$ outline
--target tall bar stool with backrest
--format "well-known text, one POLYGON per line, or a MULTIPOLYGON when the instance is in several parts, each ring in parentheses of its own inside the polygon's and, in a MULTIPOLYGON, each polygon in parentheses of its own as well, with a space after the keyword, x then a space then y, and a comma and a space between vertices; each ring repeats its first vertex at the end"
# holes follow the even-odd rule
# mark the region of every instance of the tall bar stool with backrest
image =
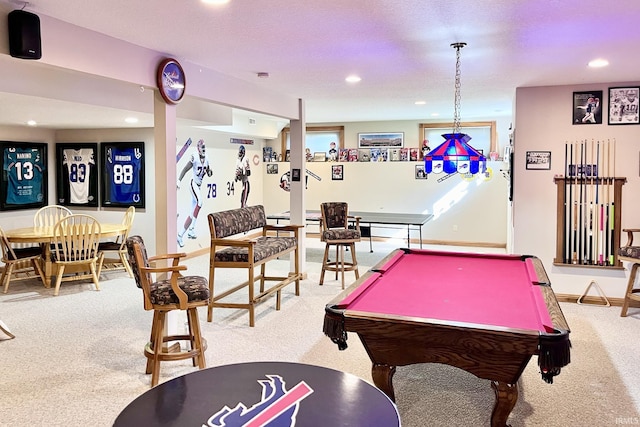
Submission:
POLYGON ((342 287, 344 290, 344 275, 345 271, 355 271, 355 279, 359 279, 359 275, 355 249, 355 243, 360 242, 361 238, 360 225, 359 226, 360 216, 348 216, 348 204, 345 202, 326 202, 321 204, 321 241, 326 243, 319 285, 323 285, 325 271, 335 271, 337 281, 339 272, 341 273, 342 287), (344 253, 346 247, 350 249, 352 261, 346 263, 344 253), (329 253, 332 246, 336 248, 335 261, 329 261, 329 253), (353 222, 354 226, 350 229, 349 222, 353 222))
POLYGON ((132 236, 127 239, 126 244, 130 263, 138 287, 143 290, 144 310, 153 310, 153 317, 150 340, 145 347, 144 353, 147 358, 146 373, 152 373, 151 386, 155 386, 158 382, 161 361, 172 361, 193 358, 193 366, 197 366, 203 370, 206 366, 205 351, 207 347, 206 340, 202 339, 197 307, 208 307, 210 293, 207 278, 199 276, 184 276, 180 273, 188 268, 183 265, 179 265, 180 259, 187 255, 183 253, 171 254, 148 257, 143 239, 139 236, 132 236), (186 310, 188 325, 188 334, 182 335, 164 335, 164 326, 167 312, 175 310, 186 310), (182 340, 190 342, 190 349, 184 350, 176 350, 179 344, 167 347, 168 343, 182 340), (152 267, 149 264, 165 260, 172 260, 172 265, 152 267), (168 279, 153 281, 152 274, 170 274, 168 279))
POLYGON ((637 271, 640 264, 640 246, 633 246, 633 239, 634 233, 640 232, 640 229, 623 229, 623 232, 627 232, 627 241, 626 245, 620 248, 618 252, 618 259, 624 261, 632 263, 630 274, 625 294, 624 302, 621 312, 621 317, 626 317, 629 306, 632 301, 640 302, 640 288, 634 289, 637 276, 637 271))

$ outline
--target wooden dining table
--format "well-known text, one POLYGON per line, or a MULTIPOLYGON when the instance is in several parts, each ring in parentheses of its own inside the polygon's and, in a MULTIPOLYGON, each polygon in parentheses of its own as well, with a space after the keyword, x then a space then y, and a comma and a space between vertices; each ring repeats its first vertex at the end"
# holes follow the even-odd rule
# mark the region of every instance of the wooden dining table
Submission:
MULTIPOLYGON (((51 258, 51 245, 54 235, 54 226, 30 226, 5 230, 5 234, 10 243, 36 243, 41 245, 43 249, 42 266, 45 277, 45 287, 50 287, 52 278, 55 274, 54 268, 54 264, 51 258)), ((119 223, 100 223, 101 229, 100 238, 113 237, 122 234, 126 229, 126 225, 119 223)))

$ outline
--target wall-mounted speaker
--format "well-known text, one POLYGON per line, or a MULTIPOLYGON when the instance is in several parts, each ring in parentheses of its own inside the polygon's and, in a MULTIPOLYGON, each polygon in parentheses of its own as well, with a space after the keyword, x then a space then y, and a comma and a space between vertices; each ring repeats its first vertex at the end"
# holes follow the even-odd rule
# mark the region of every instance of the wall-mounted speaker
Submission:
POLYGON ((41 43, 40 20, 38 16, 32 13, 21 10, 14 10, 8 14, 9 41, 10 45, 10 56, 25 59, 41 59, 41 43))

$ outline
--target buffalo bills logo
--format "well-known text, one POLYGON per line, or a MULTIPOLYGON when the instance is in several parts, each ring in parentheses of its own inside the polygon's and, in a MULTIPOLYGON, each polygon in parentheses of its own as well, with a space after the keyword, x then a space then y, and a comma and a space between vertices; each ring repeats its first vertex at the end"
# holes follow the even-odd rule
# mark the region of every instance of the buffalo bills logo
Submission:
POLYGON ((257 380, 262 387, 261 400, 249 408, 242 402, 238 403, 234 408, 224 407, 210 417, 202 427, 293 427, 296 423, 296 417, 300 402, 314 392, 303 380, 288 391, 285 387, 285 383, 279 375, 265 375, 266 380, 257 380))

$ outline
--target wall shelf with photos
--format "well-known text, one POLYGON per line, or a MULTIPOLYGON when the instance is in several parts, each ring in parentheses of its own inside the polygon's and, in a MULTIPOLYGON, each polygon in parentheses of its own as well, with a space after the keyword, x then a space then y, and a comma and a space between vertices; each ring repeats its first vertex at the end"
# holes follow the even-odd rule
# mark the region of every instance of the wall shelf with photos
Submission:
MULTIPOLYGON (((314 153, 327 153, 325 157, 330 158, 334 153, 330 153, 331 142, 335 144, 335 156, 337 158, 339 150, 344 149, 344 126, 306 126, 306 134, 305 147, 307 154, 307 161, 313 161, 314 153)), ((281 135, 280 153, 285 153, 280 160, 280 156, 277 157, 279 161, 289 161, 290 145, 290 128, 287 127, 282 130, 281 135)), ((321 158, 319 154, 317 162, 321 158)))

